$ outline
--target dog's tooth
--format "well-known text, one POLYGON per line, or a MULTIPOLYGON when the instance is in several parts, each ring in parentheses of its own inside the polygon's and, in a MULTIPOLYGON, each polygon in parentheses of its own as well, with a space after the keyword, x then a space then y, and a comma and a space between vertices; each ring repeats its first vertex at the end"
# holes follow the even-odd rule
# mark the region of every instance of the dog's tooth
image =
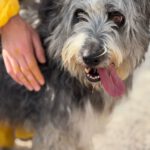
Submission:
POLYGON ((92 80, 94 78, 90 75, 89 75, 92 80))
POLYGON ((89 68, 85 68, 85 72, 88 73, 89 73, 91 69, 89 68))
POLYGON ((91 68, 87 68, 88 72, 92 71, 91 70, 91 68))
POLYGON ((87 69, 85 67, 84 71, 85 69, 85 73, 88 73, 87 69))
POLYGON ((87 74, 88 77, 91 77, 89 76, 91 75, 87 74))

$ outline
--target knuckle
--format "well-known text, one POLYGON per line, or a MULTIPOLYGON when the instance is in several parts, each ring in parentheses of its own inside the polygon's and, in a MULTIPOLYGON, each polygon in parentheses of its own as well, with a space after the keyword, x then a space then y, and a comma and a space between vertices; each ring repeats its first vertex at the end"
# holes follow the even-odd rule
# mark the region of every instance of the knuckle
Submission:
POLYGON ((33 62, 34 63, 29 64, 29 68, 33 71, 31 72, 34 72, 38 70, 38 65, 37 64, 33 62))
POLYGON ((14 75, 21 80, 23 79, 23 77, 22 73, 18 72, 14 75))
POLYGON ((15 76, 19 77, 20 76, 20 72, 18 71, 14 73, 15 75, 15 76))
POLYGON ((22 68, 22 72, 25 74, 30 74, 30 72, 29 68, 22 68))
POLYGON ((26 77, 31 84, 34 82, 33 76, 30 74, 29 73, 26 77))
POLYGON ((24 76, 28 79, 29 82, 33 81, 33 77, 32 73, 28 70, 29 71, 23 71, 24 76))

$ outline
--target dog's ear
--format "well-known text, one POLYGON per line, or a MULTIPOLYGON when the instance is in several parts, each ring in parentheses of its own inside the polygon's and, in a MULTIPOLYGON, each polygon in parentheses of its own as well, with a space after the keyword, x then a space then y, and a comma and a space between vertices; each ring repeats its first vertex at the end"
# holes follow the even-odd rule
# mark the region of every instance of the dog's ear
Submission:
POLYGON ((39 8, 39 16, 41 17, 42 21, 44 21, 48 18, 51 18, 52 16, 55 17, 57 16, 57 13, 58 15, 61 8, 61 3, 57 2, 60 0, 54 1, 56 0, 42 0, 42 1, 39 8))
POLYGON ((49 23, 53 24, 50 26, 51 28, 55 27, 55 25, 59 24, 62 18, 61 19, 62 14, 61 16, 61 12, 63 5, 64 1, 67 1, 65 0, 42 0, 39 8, 39 16, 40 18, 42 23, 45 24, 49 23))
POLYGON ((65 11, 61 10, 64 8, 64 3, 66 3, 70 1, 71 0, 41 0, 41 2, 39 8, 39 12, 38 10, 39 16, 38 14, 41 24, 40 22, 38 29, 40 34, 40 30, 42 30, 43 28, 42 35, 44 32, 46 37, 50 36, 49 33, 52 33, 58 25, 59 25, 63 18, 63 12, 65 11))
MULTIPOLYGON (((40 4, 38 14, 40 22, 37 28, 37 32, 38 31, 42 41, 44 44, 44 47, 50 47, 48 48, 44 48, 50 50, 50 54, 53 55, 61 50, 67 34, 65 31, 66 27, 69 24, 65 22, 69 20, 70 19, 64 19, 67 13, 65 13, 69 10, 67 9, 69 4, 70 4, 71 0, 41 0, 41 4, 40 4), (43 40, 47 39, 48 37, 48 42, 43 41, 43 40)), ((58 54, 59 56, 61 55, 59 54, 58 54)))

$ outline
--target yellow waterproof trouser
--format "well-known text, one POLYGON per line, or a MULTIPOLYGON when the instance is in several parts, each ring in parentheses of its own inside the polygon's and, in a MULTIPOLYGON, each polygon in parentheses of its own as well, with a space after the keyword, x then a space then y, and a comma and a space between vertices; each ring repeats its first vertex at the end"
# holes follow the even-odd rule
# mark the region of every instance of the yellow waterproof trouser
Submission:
POLYGON ((0 148, 8 148, 13 147, 15 142, 15 138, 26 139, 30 139, 32 138, 34 133, 30 130, 28 130, 20 126, 15 128, 14 128, 10 125, 7 123, 0 123, 0 148))

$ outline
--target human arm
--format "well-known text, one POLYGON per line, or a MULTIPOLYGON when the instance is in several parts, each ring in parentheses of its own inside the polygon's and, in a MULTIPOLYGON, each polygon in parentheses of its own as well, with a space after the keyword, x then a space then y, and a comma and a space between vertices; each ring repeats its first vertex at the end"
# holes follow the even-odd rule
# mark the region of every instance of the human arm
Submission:
MULTIPOLYGON (((2 53, 4 60, 7 72, 14 80, 20 84, 25 86, 27 89, 36 91, 40 90, 40 88, 44 83, 44 79, 39 69, 37 62, 37 59, 40 63, 44 63, 45 61, 44 51, 41 44, 39 37, 35 30, 28 24, 18 15, 19 7, 19 3, 16 3, 17 0, 5 0, 5 2, 15 1, 13 3, 17 5, 15 11, 13 8, 11 13, 10 11, 11 9, 5 11, 8 12, 7 16, 3 18, 8 18, 3 21, 0 19, 1 30, 2 48, 2 53), (8 17, 8 14, 12 14, 10 15, 8 17)), ((6 8, 11 8, 13 4, 5 4, 6 8)))

